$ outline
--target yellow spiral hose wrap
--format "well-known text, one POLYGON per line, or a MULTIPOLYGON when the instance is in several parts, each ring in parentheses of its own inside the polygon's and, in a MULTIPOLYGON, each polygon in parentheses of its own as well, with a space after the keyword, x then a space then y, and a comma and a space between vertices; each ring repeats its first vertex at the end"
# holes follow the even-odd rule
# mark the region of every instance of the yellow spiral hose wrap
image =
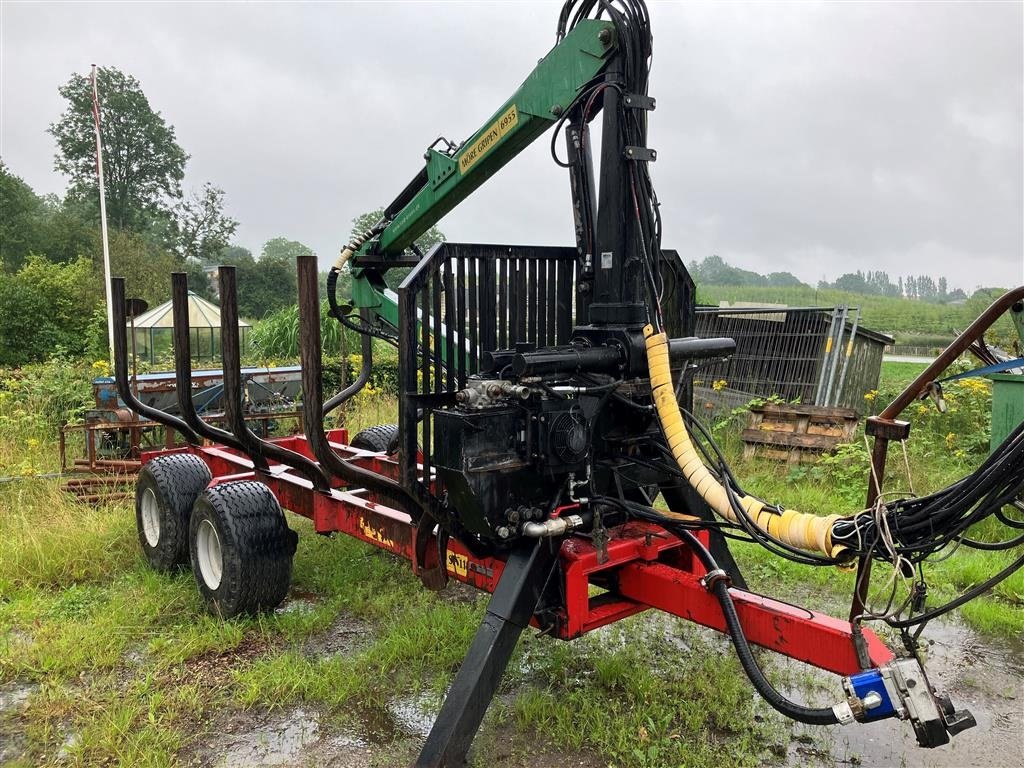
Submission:
MULTIPOLYGON (((673 386, 669 355, 669 341, 665 333, 656 333, 650 324, 644 328, 647 359, 655 409, 670 450, 687 480, 712 509, 724 518, 739 523, 724 486, 710 472, 697 451, 685 426, 673 386)), ((793 547, 834 557, 839 556, 845 548, 832 543, 831 534, 833 524, 844 516, 834 514, 823 517, 794 510, 767 509, 765 503, 750 496, 740 495, 737 500, 752 521, 770 536, 793 547)))

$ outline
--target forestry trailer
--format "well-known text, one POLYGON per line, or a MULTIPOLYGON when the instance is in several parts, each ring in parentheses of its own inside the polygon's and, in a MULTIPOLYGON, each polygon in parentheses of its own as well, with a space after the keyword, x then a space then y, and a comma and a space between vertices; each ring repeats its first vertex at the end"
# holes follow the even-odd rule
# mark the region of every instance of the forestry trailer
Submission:
MULTIPOLYGON (((331 316, 361 337, 362 367, 352 384, 324 401, 317 262, 310 256, 298 260, 304 434, 265 441, 251 431, 242 408, 235 274, 232 267, 219 268, 226 428, 202 421, 192 402, 186 277, 172 277, 178 417, 152 408, 134 396, 128 378, 124 280, 114 279, 116 379, 123 403, 180 436, 183 446, 146 453, 135 499, 140 545, 151 566, 164 571, 189 563, 209 610, 224 617, 273 609, 287 595, 297 538, 281 509, 307 517, 319 534, 342 532, 410 560, 414 573, 432 590, 454 579, 492 594, 487 611, 415 765, 461 766, 520 634, 529 626, 563 641, 652 608, 728 633, 752 686, 777 711, 804 724, 856 724, 891 718, 907 720, 924 748, 943 744, 975 721, 933 688, 917 655, 917 627, 949 608, 926 606, 923 588, 926 559, 950 543, 973 544, 967 528, 989 517, 1019 530, 1012 508, 1024 482, 1024 438, 1019 427, 979 470, 943 492, 900 500, 879 494, 887 442, 907 437, 908 425, 895 419, 938 373, 930 370, 904 403, 870 422, 876 461, 866 509, 820 516, 769 504, 741 488, 707 430, 690 414, 692 374, 704 363, 728 357, 735 344, 729 338, 694 338, 694 285, 677 253, 661 246, 661 212, 649 170, 658 157, 647 141, 647 123, 656 105, 647 88, 653 40, 644 0, 567 0, 557 23, 556 44, 512 95, 463 143, 438 138, 425 152, 425 162, 371 228, 345 245, 326 283, 331 316), (416 238, 550 128, 554 161, 568 170, 576 241, 571 247, 443 243, 422 254, 416 238), (730 537, 756 542, 783 558, 818 567, 857 566, 859 575, 851 616, 845 621, 749 592, 726 543, 730 537), (362 389, 372 372, 375 343, 398 345, 398 421, 349 437, 345 429, 325 430, 324 417, 362 389), (816 709, 793 701, 770 685, 752 651, 754 644, 837 674, 834 704, 816 709), (865 600, 872 561, 915 586, 903 604, 875 612, 865 600), (905 647, 897 656, 866 624, 880 620, 902 631, 905 647), (383 278, 393 268, 411 268, 394 293, 383 278), (340 300, 336 284, 343 269, 351 271, 351 296, 340 300), (595 173, 592 130, 602 133, 595 173)), ((1024 296, 1020 288, 983 319, 988 323, 1024 296)))

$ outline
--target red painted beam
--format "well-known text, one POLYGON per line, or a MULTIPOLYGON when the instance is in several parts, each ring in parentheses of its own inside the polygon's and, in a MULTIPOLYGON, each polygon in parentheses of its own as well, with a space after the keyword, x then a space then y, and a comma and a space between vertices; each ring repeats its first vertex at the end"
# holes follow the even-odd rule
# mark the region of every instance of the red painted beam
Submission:
MULTIPOLYGON (((850 623, 839 619, 740 590, 730 589, 745 634, 749 642, 843 676, 861 671, 853 644, 850 623)), ((726 628, 724 617, 717 599, 702 586, 698 575, 658 563, 635 563, 622 567, 618 574, 619 593, 646 605, 723 632, 726 628)), ((871 664, 879 666, 893 659, 893 654, 872 631, 863 629, 871 664)))
MULTIPOLYGON (((704 570, 687 546, 657 525, 633 521, 610 530, 606 551, 601 557, 590 540, 572 536, 563 543, 561 554, 565 601, 564 613, 556 634, 563 639, 577 638, 589 631, 652 607, 724 632, 726 628, 720 604, 699 582, 704 570), (591 596, 591 586, 596 583, 610 591, 591 596)), ((361 490, 333 489, 329 494, 314 491, 310 482, 281 467, 272 467, 269 476, 258 475, 271 489, 285 509, 312 519, 318 533, 339 531, 413 561, 418 533, 408 514, 389 508, 361 490)), ((860 672, 848 622, 743 591, 730 590, 748 641, 843 676, 860 672)), ((448 576, 487 592, 493 592, 505 563, 499 558, 474 558, 463 545, 452 539, 443 555, 448 576)), ((188 449, 205 459, 217 482, 254 477, 253 466, 249 459, 219 445, 188 449)), ((392 459, 338 444, 334 450, 357 458, 357 462, 383 474, 398 470, 392 459)), ((894 656, 871 630, 863 630, 869 656, 875 667, 890 661, 894 656)), ((309 450, 302 436, 282 439, 293 450, 306 454, 309 450)), ((436 552, 436 539, 431 532, 427 551, 436 552)), ((144 461, 167 451, 144 453, 144 461)), ((707 544, 707 532, 696 533, 707 544)))

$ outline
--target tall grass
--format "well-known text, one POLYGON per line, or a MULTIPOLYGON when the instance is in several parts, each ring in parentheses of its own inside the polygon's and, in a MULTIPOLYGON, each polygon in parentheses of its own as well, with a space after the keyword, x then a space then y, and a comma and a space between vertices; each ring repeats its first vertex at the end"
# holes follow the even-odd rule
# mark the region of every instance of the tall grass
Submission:
MULTIPOLYGON (((257 322, 250 332, 251 355, 267 360, 291 360, 299 357, 299 320, 297 304, 267 315, 257 322)), ((327 350, 340 351, 343 356, 359 350, 358 335, 344 327, 335 319, 328 314, 328 307, 325 301, 321 306, 320 328, 323 346, 327 350)))

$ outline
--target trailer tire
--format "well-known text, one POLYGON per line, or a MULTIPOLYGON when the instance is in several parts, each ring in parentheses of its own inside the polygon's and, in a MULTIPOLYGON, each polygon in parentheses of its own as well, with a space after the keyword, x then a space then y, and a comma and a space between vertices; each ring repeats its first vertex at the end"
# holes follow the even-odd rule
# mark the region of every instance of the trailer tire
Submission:
POLYGON ((279 605, 288 592, 298 535, 287 526, 283 511, 269 487, 258 481, 242 481, 218 484, 198 496, 192 511, 189 530, 189 549, 193 573, 202 598, 210 613, 225 618, 271 610, 279 605))
POLYGON ((399 440, 399 429, 397 424, 383 424, 364 429, 357 433, 349 445, 354 448, 376 452, 393 453, 398 450, 399 440))
POLYGON ((138 538, 144 556, 151 567, 158 572, 171 572, 186 564, 189 559, 189 521, 194 502, 210 482, 212 475, 206 463, 196 455, 184 453, 158 456, 145 464, 141 470, 136 484, 135 505, 138 538))

